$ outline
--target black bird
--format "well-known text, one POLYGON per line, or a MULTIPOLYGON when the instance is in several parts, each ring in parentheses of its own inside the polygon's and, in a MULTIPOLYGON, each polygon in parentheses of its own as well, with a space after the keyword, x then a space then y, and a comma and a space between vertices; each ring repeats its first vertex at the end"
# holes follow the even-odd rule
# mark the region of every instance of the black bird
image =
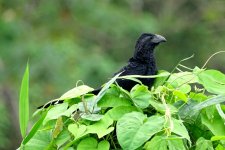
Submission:
MULTIPOLYGON (((113 75, 115 75, 121 72, 123 73, 119 76, 132 75, 156 75, 157 71, 157 69, 154 54, 154 48, 162 42, 166 42, 166 40, 163 36, 155 34, 147 33, 143 33, 138 39, 136 43, 135 49, 133 57, 129 59, 128 64, 124 67, 118 72, 113 75)), ((117 79, 116 81, 120 87, 121 86, 124 89, 130 91, 132 87, 136 84, 138 84, 134 81, 125 79, 117 79)), ((141 78, 139 79, 142 83, 142 84, 146 85, 149 87, 153 86, 154 78, 141 78)), ((100 88, 101 89, 97 89, 92 92, 94 94, 98 94, 98 92, 102 89, 100 88)))
MULTIPOLYGON (((129 59, 128 64, 125 66, 118 72, 113 75, 115 75, 121 72, 120 76, 131 75, 154 75, 157 73, 157 69, 155 60, 154 55, 154 48, 162 42, 166 42, 166 40, 163 36, 155 34, 147 33, 143 33, 138 39, 136 43, 135 49, 133 57, 129 59)), ((130 91, 133 86, 136 85, 136 82, 131 80, 123 79, 117 79, 116 81, 120 87, 121 86, 124 89, 130 91)), ((153 86, 154 78, 140 78, 139 80, 145 85, 149 87, 153 86)), ((100 88, 90 92, 96 95, 98 94, 101 89, 102 88, 100 88)), ((43 107, 45 107, 46 108, 53 104, 51 103, 50 103, 43 107)), ((64 101, 60 100, 56 102, 58 103, 62 103, 64 101)), ((41 108, 44 106, 41 106, 37 108, 41 108)))

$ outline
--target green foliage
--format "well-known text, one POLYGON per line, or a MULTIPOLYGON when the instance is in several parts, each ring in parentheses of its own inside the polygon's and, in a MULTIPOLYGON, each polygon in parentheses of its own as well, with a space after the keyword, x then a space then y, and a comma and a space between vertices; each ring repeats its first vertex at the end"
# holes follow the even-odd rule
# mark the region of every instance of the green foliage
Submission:
MULTIPOLYGON (((225 117, 224 110, 225 94, 223 84, 225 80, 225 75, 217 70, 210 70, 196 68, 191 71, 183 71, 176 73, 169 73, 162 70, 158 75, 152 76, 129 76, 119 77, 119 73, 105 84, 99 94, 95 95, 90 93, 93 89, 84 85, 78 86, 62 95, 63 103, 53 105, 48 108, 41 108, 36 114, 40 114, 40 119, 35 123, 30 132, 24 139, 20 147, 22 149, 67 149, 71 150, 74 149, 83 150, 87 149, 100 150, 118 149, 133 150, 137 149, 156 150, 177 150, 194 149, 198 150, 225 149, 225 117), (135 77, 142 78, 152 77, 156 78, 155 85, 149 90, 146 85, 138 84, 132 88, 130 92, 125 90, 114 84, 117 78, 124 78, 134 80, 135 77)), ((61 100, 59 98, 49 102, 61 100)))

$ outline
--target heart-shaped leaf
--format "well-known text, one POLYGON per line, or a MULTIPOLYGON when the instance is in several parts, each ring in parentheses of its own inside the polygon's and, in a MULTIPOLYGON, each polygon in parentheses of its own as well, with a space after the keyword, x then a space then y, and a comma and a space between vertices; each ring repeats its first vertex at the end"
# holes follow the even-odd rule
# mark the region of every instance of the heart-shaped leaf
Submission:
POLYGON ((117 121, 117 136, 119 143, 123 149, 135 150, 136 149, 146 142, 148 140, 155 134, 161 131, 164 126, 164 121, 165 121, 164 117, 160 116, 154 116, 147 118, 147 116, 139 112, 132 112, 125 115, 117 121))
POLYGON ((68 129, 74 136, 75 141, 77 139, 78 139, 83 136, 87 134, 86 129, 87 131, 87 126, 83 125, 79 125, 79 126, 76 124, 70 124, 68 127, 68 129))

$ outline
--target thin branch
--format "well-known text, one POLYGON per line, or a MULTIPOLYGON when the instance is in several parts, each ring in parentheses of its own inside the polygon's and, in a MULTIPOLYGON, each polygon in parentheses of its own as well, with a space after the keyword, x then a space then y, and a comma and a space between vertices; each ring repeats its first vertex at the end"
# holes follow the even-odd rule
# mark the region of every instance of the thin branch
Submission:
POLYGON ((205 63, 201 68, 201 69, 205 68, 205 67, 207 64, 211 59, 212 58, 216 55, 220 53, 224 53, 225 51, 219 51, 215 53, 209 57, 205 63))

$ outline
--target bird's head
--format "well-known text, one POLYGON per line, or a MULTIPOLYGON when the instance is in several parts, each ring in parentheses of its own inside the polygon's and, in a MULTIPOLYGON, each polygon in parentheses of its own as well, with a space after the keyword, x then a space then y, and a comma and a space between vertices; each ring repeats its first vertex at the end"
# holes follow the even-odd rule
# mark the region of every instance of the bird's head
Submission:
POLYGON ((146 58, 150 55, 148 54, 152 54, 155 47, 161 43, 164 42, 166 42, 166 40, 163 36, 156 34, 147 33, 143 33, 138 39, 136 43, 134 57, 137 57, 143 59, 146 57, 146 58))

